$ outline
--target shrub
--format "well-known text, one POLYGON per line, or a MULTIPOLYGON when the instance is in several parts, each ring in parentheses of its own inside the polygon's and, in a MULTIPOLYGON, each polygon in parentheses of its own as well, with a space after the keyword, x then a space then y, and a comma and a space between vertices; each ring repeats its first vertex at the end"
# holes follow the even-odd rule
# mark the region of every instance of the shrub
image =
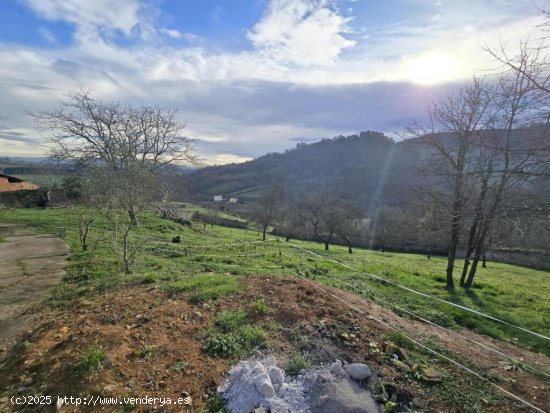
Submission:
POLYGON ((205 341, 202 348, 207 354, 215 357, 228 358, 236 356, 240 353, 240 346, 237 337, 233 334, 227 334, 214 330, 210 330, 207 334, 205 341))

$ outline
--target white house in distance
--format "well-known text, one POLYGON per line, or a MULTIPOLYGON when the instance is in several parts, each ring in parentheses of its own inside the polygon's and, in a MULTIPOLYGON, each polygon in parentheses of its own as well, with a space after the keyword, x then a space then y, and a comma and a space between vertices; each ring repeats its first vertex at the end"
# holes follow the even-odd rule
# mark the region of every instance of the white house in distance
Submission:
POLYGON ((213 200, 215 202, 223 202, 223 200, 224 200, 222 195, 214 195, 213 200))
POLYGON ((237 204, 238 202, 238 198, 234 197, 233 197, 229 199, 229 203, 233 204, 237 204))

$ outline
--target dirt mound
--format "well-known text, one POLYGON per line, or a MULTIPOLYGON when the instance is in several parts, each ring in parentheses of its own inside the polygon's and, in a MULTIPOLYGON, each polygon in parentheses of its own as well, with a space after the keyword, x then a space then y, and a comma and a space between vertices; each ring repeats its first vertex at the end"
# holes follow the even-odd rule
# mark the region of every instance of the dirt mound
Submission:
MULTIPOLYGON (((419 355, 442 375, 443 383, 426 383, 415 373, 402 370, 384 350, 384 342, 388 340, 388 332, 376 322, 354 311, 332 296, 321 292, 304 280, 269 277, 239 278, 245 290, 204 304, 190 305, 187 295, 170 293, 154 286, 136 285, 79 299, 62 309, 54 310, 44 314, 33 331, 20 337, 17 345, 0 355, 0 411, 23 411, 9 403, 9 396, 31 394, 78 396, 93 395, 115 397, 127 396, 178 397, 188 394, 193 398, 193 405, 172 411, 198 411, 213 401, 212 397, 232 363, 227 360, 207 355, 202 349, 206 332, 213 327, 216 314, 228 310, 244 310, 250 322, 266 331, 268 338, 268 348, 255 356, 262 359, 274 355, 279 365, 285 368, 292 353, 298 351, 306 355, 313 369, 330 360, 367 363, 372 374, 368 382, 368 389, 374 395, 397 405, 424 412, 457 412, 482 411, 500 413, 518 411, 519 406, 511 401, 490 399, 489 389, 449 364, 441 363, 432 356, 419 355), (255 312, 254 303, 260 298, 266 301, 267 310, 261 313, 255 312)), ((442 336, 439 345, 458 350, 466 363, 472 363, 497 377, 500 384, 546 408, 549 400, 548 383, 519 370, 504 370, 496 357, 485 354, 481 357, 471 344, 442 336)), ((439 337, 437 330, 398 315, 352 295, 331 288, 330 292, 351 301, 357 306, 413 335, 419 333, 426 337, 439 337)), ((78 407, 66 405, 61 412, 99 411, 112 412, 112 406, 78 407)), ((133 411, 153 412, 167 410, 159 406, 136 406, 133 411)), ((524 360, 549 364, 543 356, 527 353, 524 360)), ((44 407, 26 406, 24 411, 48 412, 44 407)), ((491 341, 491 346, 501 345, 502 352, 508 344, 491 341)), ((415 349, 408 349, 409 357, 416 358, 415 349)), ((485 338, 477 336, 477 340, 487 342, 485 338)))

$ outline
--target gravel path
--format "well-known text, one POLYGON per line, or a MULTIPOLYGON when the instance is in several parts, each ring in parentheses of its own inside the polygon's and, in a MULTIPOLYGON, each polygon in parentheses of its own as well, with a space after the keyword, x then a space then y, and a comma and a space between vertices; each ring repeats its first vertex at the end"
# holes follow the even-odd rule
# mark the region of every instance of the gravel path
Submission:
POLYGON ((16 335, 31 324, 36 315, 35 308, 42 302, 49 297, 65 273, 66 261, 69 255, 69 248, 62 240, 50 235, 38 235, 30 228, 18 225, 6 224, 0 224, 0 236, 2 240, 0 244, 0 348, 13 344, 16 335))

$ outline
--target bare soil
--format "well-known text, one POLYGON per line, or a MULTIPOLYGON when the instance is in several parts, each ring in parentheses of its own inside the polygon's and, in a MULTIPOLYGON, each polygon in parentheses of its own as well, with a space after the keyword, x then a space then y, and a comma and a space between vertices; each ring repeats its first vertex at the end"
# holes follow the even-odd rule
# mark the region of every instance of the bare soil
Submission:
POLYGON ((38 235, 30 228, 18 225, 0 224, 0 237, 4 238, 0 245, 0 348, 13 344, 15 336, 31 324, 41 303, 49 297, 64 275, 70 248, 61 239, 46 235, 38 235))
MULTIPOLYGON (((406 400, 418 399, 421 412, 464 412, 463 406, 451 404, 434 391, 436 384, 427 384, 397 369, 381 350, 387 330, 377 322, 353 310, 348 305, 317 289, 310 281, 290 278, 251 277, 239 279, 247 288, 242 292, 207 304, 190 305, 185 294, 172 294, 154 286, 138 285, 78 300, 64 308, 44 313, 33 331, 20 337, 20 344, 9 349, 0 360, 0 398, 0 411, 55 411, 54 407, 12 406, 7 396, 37 394, 57 396, 143 396, 176 398, 189 393, 193 399, 193 406, 186 407, 141 406, 132 411, 153 412, 197 411, 203 406, 222 379, 232 362, 206 355, 200 348, 205 329, 212 326, 214 316, 219 310, 245 308, 255 325, 263 325, 269 337, 268 349, 261 352, 275 355, 282 366, 294 350, 306 351, 313 364, 331 362, 337 359, 353 362, 367 362, 373 373, 371 387, 382 380, 398 389, 399 399, 406 400), (105 354, 100 370, 76 377, 74 367, 91 345, 101 347, 105 354), (267 301, 268 309, 265 314, 255 314, 253 304, 261 296, 267 301)), ((352 303, 362 310, 415 336, 419 333, 438 337, 443 345, 460 355, 463 361, 472 363, 498 377, 498 384, 546 409, 550 408, 548 382, 523 371, 504 371, 496 358, 472 345, 424 324, 397 315, 387 309, 342 291, 323 287, 332 294, 352 303)), ((517 349, 512 345, 485 338, 467 331, 460 331, 478 341, 488 343, 506 352, 523 356, 524 361, 542 367, 550 365, 546 356, 517 349)), ((494 413, 523 411, 518 404, 510 400, 503 405, 487 405, 485 411, 494 413)), ((113 407, 65 406, 60 412, 113 411, 113 407)), ((444 372, 468 383, 473 378, 451 365, 444 365, 444 372)))

